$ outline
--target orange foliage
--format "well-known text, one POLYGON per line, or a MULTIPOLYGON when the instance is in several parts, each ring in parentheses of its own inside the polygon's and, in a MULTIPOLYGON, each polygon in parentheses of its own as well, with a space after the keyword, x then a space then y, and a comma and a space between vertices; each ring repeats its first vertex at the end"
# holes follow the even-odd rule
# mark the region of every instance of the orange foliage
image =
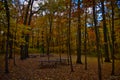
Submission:
POLYGON ((88 36, 91 41, 95 41, 95 40, 96 36, 95 38, 95 33, 93 28, 90 28, 88 31, 88 36))

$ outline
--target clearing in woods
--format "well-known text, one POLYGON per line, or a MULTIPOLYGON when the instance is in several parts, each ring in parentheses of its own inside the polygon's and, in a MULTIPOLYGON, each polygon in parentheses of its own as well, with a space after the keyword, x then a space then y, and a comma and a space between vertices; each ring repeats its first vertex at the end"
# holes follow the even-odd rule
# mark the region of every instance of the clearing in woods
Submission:
MULTIPOLYGON (((88 57, 88 70, 85 70, 85 64, 75 64, 76 56, 72 55, 73 62, 74 72, 70 72, 70 66, 66 64, 54 64, 54 63, 52 64, 57 66, 53 67, 55 66, 49 66, 53 63, 45 65, 44 65, 45 63, 44 62, 42 68, 41 65, 40 61, 42 60, 46 60, 49 58, 45 57, 41 57, 38 55, 34 56, 32 56, 32 57, 25 60, 20 60, 18 55, 16 58, 16 66, 14 66, 13 61, 13 59, 10 59, 9 62, 9 68, 10 72, 9 74, 5 74, 4 71, 3 57, 1 57, 0 62, 0 80, 98 80, 97 62, 97 58, 95 57, 88 57)), ((103 63, 102 66, 102 76, 103 80, 120 80, 120 64, 119 66, 120 60, 116 60, 115 68, 115 72, 116 76, 111 76, 111 63, 103 63)), ((54 55, 50 57, 50 61, 51 60, 59 59, 58 55, 54 55)), ((66 55, 62 55, 62 58, 67 58, 66 55)), ((84 63, 84 56, 82 56, 82 60, 84 63)))

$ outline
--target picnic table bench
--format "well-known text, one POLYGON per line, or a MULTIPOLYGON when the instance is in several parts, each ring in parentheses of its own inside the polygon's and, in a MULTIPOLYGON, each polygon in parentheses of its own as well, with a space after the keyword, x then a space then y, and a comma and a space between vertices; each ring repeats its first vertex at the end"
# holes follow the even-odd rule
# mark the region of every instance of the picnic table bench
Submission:
POLYGON ((39 55, 37 54, 31 54, 30 53, 29 58, 35 58, 39 55))
POLYGON ((67 60, 69 59, 57 59, 53 60, 42 60, 38 61, 40 62, 40 68, 46 67, 51 68, 49 67, 56 68, 58 64, 67 64, 67 60))
POLYGON ((48 54, 50 55, 43 53, 45 54, 40 54, 40 57, 44 57, 48 56, 53 57, 55 55, 51 54, 48 54))
POLYGON ((39 61, 40 63, 40 68, 46 67, 51 68, 49 67, 54 68, 55 68, 57 63, 57 61, 55 60, 41 60, 39 61))

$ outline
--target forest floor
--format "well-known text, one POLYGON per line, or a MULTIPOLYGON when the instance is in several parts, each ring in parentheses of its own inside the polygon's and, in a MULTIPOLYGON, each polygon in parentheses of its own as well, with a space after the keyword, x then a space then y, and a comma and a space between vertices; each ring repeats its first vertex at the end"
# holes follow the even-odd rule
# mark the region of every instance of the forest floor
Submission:
MULTIPOLYGON (((7 74, 4 73, 4 66, 2 58, 0 60, 0 80, 98 80, 98 75, 97 62, 97 58, 95 57, 88 57, 88 68, 86 71, 84 67, 85 67, 84 60, 84 56, 82 56, 82 60, 83 64, 76 64, 75 62, 76 58, 77 57, 73 55, 72 57, 73 61, 73 64, 74 72, 71 72, 70 67, 70 65, 66 65, 64 64, 60 65, 60 64, 55 67, 45 67, 41 68, 40 66, 40 62, 38 61, 43 60, 47 60, 47 57, 41 57, 38 55, 34 56, 36 57, 25 59, 27 60, 20 60, 19 56, 16 57, 16 66, 14 66, 13 61, 13 59, 10 59, 9 62, 9 71, 11 71, 7 74)), ((111 63, 103 63, 102 66, 102 80, 120 80, 120 60, 115 60, 116 64, 115 62, 115 76, 111 76, 111 63)), ((59 58, 58 55, 54 55, 50 57, 50 59, 54 59, 59 58)), ((62 55, 62 58, 67 58, 66 55, 62 55)))

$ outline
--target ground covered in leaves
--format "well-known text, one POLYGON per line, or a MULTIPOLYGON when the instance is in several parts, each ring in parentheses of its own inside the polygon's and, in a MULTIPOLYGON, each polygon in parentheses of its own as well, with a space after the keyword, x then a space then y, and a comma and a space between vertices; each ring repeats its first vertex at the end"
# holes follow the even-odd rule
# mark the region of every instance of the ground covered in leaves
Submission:
MULTIPOLYGON (((75 63, 76 57, 77 56, 72 56, 73 62, 73 64, 74 72, 71 72, 70 67, 70 65, 66 65, 64 64, 60 65, 60 64, 55 67, 44 67, 42 68, 41 69, 39 60, 46 59, 48 58, 46 57, 41 57, 38 55, 35 56, 31 58, 29 58, 25 60, 20 60, 19 56, 16 57, 16 66, 14 66, 13 61, 13 59, 10 59, 9 62, 9 71, 11 71, 7 74, 4 73, 4 65, 2 60, 1 58, 0 65, 0 80, 98 80, 98 75, 97 62, 97 58, 93 57, 88 57, 88 68, 89 69, 85 70, 84 66, 85 68, 84 60, 84 56, 82 56, 82 58, 83 64, 77 64, 75 63)), ((103 63, 102 66, 102 79, 105 80, 120 80, 120 60, 116 60, 115 63, 116 61, 115 68, 115 74, 116 74, 115 76, 111 76, 111 63, 103 63)), ((56 55, 54 55, 49 58, 51 59, 60 58, 56 55)), ((63 54, 62 58, 66 58, 65 54, 64 56, 63 54)))

